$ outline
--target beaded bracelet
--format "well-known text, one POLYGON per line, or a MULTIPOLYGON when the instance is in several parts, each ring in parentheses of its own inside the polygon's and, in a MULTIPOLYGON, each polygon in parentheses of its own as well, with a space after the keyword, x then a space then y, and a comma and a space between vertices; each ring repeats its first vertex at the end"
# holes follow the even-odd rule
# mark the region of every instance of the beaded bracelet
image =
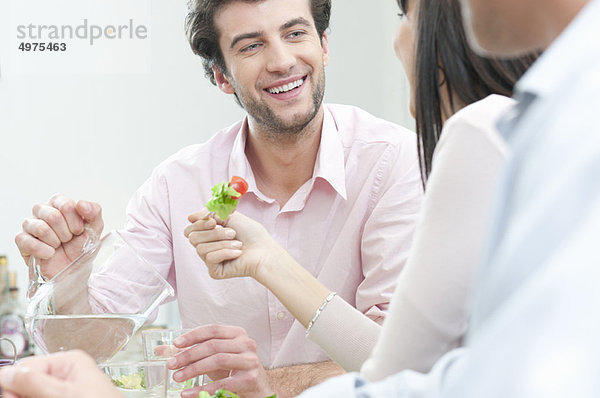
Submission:
POLYGON ((336 294, 336 292, 331 292, 326 298, 322 304, 317 310, 315 314, 309 323, 306 330, 306 334, 308 334, 320 314, 331 300, 333 299, 336 294))

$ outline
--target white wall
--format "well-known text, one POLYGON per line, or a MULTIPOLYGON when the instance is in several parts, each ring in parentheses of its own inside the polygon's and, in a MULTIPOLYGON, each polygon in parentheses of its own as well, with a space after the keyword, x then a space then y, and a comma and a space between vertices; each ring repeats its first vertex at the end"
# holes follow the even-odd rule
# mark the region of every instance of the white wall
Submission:
MULTIPOLYGON (((121 75, 13 76, 5 73, 9 41, 9 0, 0 0, 0 161, 0 252, 9 255, 10 267, 19 271, 22 290, 26 287, 26 271, 13 240, 23 219, 30 214, 33 203, 47 200, 53 193, 62 192, 73 197, 94 200, 102 204, 107 229, 119 228, 124 223, 124 209, 130 195, 149 175, 154 166, 169 155, 185 145, 204 141, 216 131, 238 120, 244 114, 231 98, 221 93, 204 78, 200 60, 191 53, 183 32, 184 0, 151 0, 151 47, 152 51, 151 74, 121 75)), ((413 123, 407 112, 407 89, 401 66, 392 52, 392 36, 395 28, 397 7, 394 0, 334 0, 329 38, 332 55, 327 72, 326 101, 359 105, 376 115, 410 127, 413 123)))

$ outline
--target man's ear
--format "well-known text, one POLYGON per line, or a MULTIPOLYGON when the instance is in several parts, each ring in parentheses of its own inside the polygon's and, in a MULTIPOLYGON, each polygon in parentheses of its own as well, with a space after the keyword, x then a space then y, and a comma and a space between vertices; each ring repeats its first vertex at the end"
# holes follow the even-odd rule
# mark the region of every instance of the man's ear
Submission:
POLYGON ((324 66, 327 66, 329 62, 330 56, 328 44, 328 39, 326 33, 323 33, 323 35, 321 41, 323 53, 323 62, 324 66))
POLYGON ((212 69, 215 80, 219 89, 223 92, 227 94, 234 94, 235 91, 229 80, 225 74, 220 70, 220 68, 213 64, 212 69))

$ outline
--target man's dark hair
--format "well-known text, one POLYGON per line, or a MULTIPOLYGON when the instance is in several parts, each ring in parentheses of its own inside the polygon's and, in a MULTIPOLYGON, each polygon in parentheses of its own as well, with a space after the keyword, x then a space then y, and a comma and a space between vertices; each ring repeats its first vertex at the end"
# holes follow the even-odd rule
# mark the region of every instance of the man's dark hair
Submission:
MULTIPOLYGON (((231 3, 238 2, 252 3, 264 1, 266 0, 190 0, 188 4, 189 12, 185 21, 185 28, 188 39, 194 53, 202 57, 206 77, 215 85, 216 85, 212 69, 213 65, 219 68, 221 72, 226 73, 227 71, 222 52, 219 45, 219 33, 216 28, 214 20, 215 15, 225 6, 231 3)), ((312 17, 319 37, 322 37, 329 24, 331 8, 331 0, 310 0, 312 17)))
MULTIPOLYGON (((539 54, 534 53, 511 59, 486 58, 478 55, 470 48, 463 26, 459 0, 421 0, 418 11, 417 33, 415 61, 415 105, 418 140, 418 151, 423 182, 425 182, 431 171, 434 149, 439 140, 443 122, 441 90, 445 89, 450 102, 449 109, 455 111, 457 105, 467 105, 482 99, 491 94, 511 96, 516 82, 537 58, 539 54), (455 104, 454 99, 458 100, 462 104, 455 104)), ((405 12, 406 0, 398 0, 399 5, 405 12)))

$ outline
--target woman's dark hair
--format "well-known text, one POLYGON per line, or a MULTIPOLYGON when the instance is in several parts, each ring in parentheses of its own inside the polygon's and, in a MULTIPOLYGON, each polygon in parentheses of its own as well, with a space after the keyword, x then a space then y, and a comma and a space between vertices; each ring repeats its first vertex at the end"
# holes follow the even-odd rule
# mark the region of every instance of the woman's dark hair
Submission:
MULTIPOLYGON (((514 59, 485 58, 477 55, 469 46, 463 26, 459 0, 421 0, 418 10, 415 76, 415 104, 418 141, 418 150, 422 179, 424 185, 431 171, 433 153, 440 136, 444 119, 452 115, 443 115, 441 89, 445 90, 450 103, 445 107, 455 113, 457 108, 480 100, 491 94, 511 96, 516 82, 537 58, 539 53, 525 55, 514 59)), ((398 0, 400 6, 405 12, 406 0, 398 0)))
MULTIPOLYGON (((188 39, 194 53, 202 57, 206 77, 215 85, 216 85, 212 69, 213 65, 218 67, 224 74, 227 70, 219 44, 219 33, 216 28, 214 21, 215 15, 225 6, 234 2, 240 2, 251 3, 265 1, 263 0, 190 0, 188 3, 189 12, 185 21, 185 28, 188 39)), ((331 0, 311 0, 311 12, 317 32, 321 38, 329 25, 331 7, 331 0)))

